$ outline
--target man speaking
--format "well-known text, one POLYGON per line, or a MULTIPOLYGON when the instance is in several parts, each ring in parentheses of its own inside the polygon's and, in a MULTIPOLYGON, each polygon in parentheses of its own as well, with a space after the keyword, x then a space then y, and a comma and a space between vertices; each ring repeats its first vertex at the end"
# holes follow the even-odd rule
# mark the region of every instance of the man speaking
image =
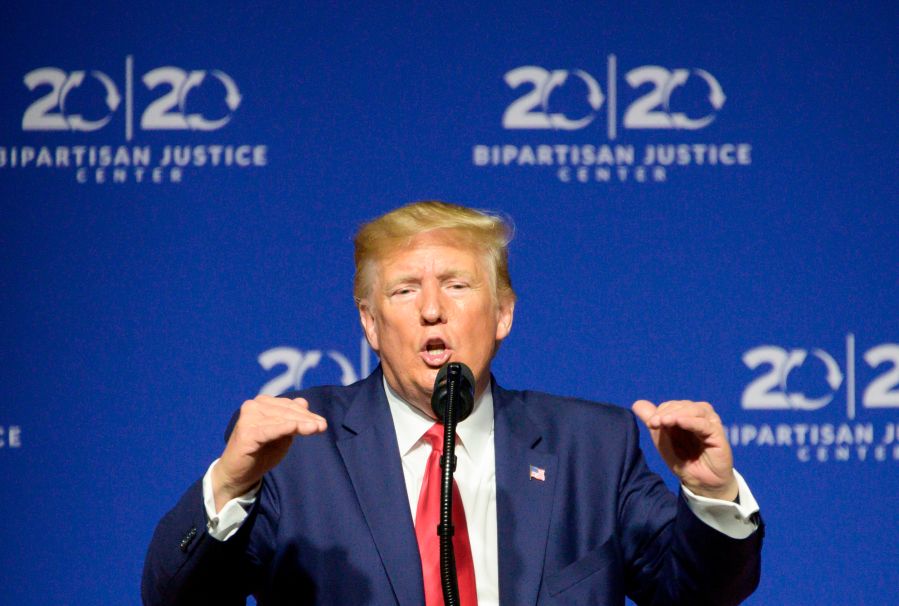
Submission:
POLYGON ((638 604, 726 605, 740 603, 759 583, 761 537, 755 500, 736 470, 721 421, 709 403, 687 401, 637 402, 632 407, 681 485, 681 495, 672 495, 643 462, 634 415, 617 407, 534 392, 504 390, 490 374, 490 363, 513 324, 515 301, 508 270, 509 226, 496 216, 452 204, 419 201, 365 224, 356 235, 354 294, 365 335, 381 364, 368 378, 347 387, 319 387, 275 397, 261 395, 244 403, 231 427, 224 453, 157 526, 145 564, 142 592, 146 604, 242 604, 250 593, 262 604, 394 605, 443 605, 436 536, 443 426, 435 421, 431 398, 437 373, 448 362, 462 362, 472 370, 475 408, 457 427, 453 542, 462 605, 623 604, 627 595, 638 604))

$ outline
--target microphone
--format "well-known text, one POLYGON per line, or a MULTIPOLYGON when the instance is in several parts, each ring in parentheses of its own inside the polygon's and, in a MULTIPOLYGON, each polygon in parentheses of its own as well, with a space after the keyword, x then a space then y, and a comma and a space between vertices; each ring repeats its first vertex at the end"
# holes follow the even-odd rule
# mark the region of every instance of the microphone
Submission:
POLYGON ((431 403, 434 414, 444 426, 444 437, 443 454, 440 459, 441 472, 441 491, 439 524, 436 529, 439 539, 441 583, 445 606, 460 606, 457 574, 454 550, 452 540, 454 529, 452 517, 453 483, 453 476, 456 466, 455 445, 456 423, 465 419, 471 414, 474 404, 474 389, 475 381, 472 372, 464 363, 455 362, 444 365, 437 373, 431 403))
POLYGON ((455 396, 454 403, 456 422, 464 421, 471 413, 474 405, 474 392, 475 380, 472 372, 468 366, 459 362, 452 362, 441 367, 436 377, 431 400, 431 407, 439 422, 446 424, 446 417, 447 403, 451 392, 450 385, 454 386, 452 392, 455 396))

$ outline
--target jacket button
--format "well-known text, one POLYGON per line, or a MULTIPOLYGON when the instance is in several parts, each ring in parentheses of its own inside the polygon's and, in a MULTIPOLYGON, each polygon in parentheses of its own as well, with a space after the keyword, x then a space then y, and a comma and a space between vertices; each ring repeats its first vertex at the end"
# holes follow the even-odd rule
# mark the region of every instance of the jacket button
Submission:
POLYGON ((189 545, 195 537, 197 533, 196 527, 192 527, 188 533, 183 537, 180 543, 180 549, 182 552, 186 552, 189 545))

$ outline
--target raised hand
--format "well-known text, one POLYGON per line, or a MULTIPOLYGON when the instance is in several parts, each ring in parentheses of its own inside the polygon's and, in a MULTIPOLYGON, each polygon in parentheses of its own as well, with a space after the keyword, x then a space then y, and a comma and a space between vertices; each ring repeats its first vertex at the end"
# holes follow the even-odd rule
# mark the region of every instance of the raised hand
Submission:
POLYGON ((682 484, 698 495, 725 500, 736 499, 739 490, 733 471, 733 456, 720 418, 709 403, 682 400, 665 402, 657 407, 647 400, 638 400, 632 406, 632 410, 646 425, 650 432, 653 442, 666 463, 682 484))
POLYGON ((241 406, 240 413, 221 458, 212 470, 212 484, 217 512, 230 500, 247 492, 259 481, 265 473, 277 465, 286 454, 295 435, 306 436, 324 432, 328 425, 324 418, 310 411, 308 402, 302 398, 292 399, 260 395, 241 406))

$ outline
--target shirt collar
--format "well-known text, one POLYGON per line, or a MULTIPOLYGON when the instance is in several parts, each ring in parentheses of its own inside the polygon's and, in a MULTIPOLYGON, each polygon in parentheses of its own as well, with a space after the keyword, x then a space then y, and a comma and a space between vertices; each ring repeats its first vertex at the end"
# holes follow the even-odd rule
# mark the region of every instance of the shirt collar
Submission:
MULTIPOLYGON (((493 404, 492 384, 476 399, 471 415, 457 425, 457 435, 462 446, 474 462, 479 461, 485 450, 493 432, 493 404)), ((420 440, 435 421, 416 407, 406 401, 390 387, 385 377, 383 383, 394 424, 401 456, 405 456, 420 440)))

